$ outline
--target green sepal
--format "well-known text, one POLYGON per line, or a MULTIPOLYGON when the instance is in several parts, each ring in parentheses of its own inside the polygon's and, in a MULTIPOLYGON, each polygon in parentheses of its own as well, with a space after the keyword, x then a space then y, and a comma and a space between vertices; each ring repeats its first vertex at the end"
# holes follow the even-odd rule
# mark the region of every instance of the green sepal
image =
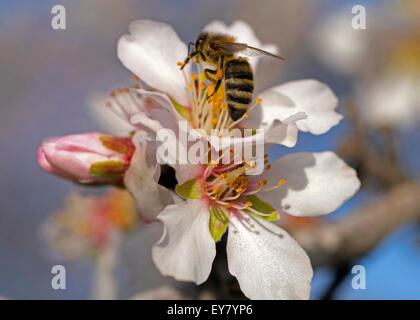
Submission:
POLYGON ((270 216, 263 216, 246 209, 242 210, 243 211, 247 213, 255 216, 264 220, 271 221, 275 221, 279 219, 279 215, 278 214, 274 214, 272 213, 276 211, 275 210, 272 206, 254 195, 249 195, 243 198, 243 203, 250 202, 252 203, 251 208, 252 208, 257 211, 266 214, 270 214, 270 216))
POLYGON ((184 119, 188 119, 189 115, 188 109, 181 105, 177 103, 174 99, 170 98, 170 100, 176 110, 184 119))
POLYGON ((199 199, 203 198, 202 190, 200 182, 198 179, 192 179, 188 181, 181 185, 177 185, 175 188, 176 193, 181 197, 188 199, 199 199))
POLYGON ((91 175, 103 178, 116 180, 117 179, 121 179, 128 168, 130 164, 120 161, 111 160, 109 161, 105 161, 93 163, 90 168, 89 171, 91 175))
POLYGON ((99 138, 99 139, 103 145, 107 148, 116 152, 119 153, 127 155, 132 155, 134 151, 135 148, 130 138, 126 138, 110 136, 105 135, 100 137, 99 138))
POLYGON ((225 232, 228 226, 229 222, 229 211, 225 207, 218 205, 211 205, 210 208, 210 220, 209 224, 210 232, 213 238, 216 242, 219 241, 225 232))

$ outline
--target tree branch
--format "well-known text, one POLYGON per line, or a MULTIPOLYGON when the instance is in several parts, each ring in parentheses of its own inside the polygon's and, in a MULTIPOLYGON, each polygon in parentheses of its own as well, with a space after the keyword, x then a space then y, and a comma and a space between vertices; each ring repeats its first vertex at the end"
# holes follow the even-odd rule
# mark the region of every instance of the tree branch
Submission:
POLYGON ((384 195, 373 202, 362 206, 346 217, 336 222, 322 222, 314 226, 302 228, 291 232, 308 253, 314 267, 328 264, 337 266, 358 258, 367 253, 383 240, 383 239, 395 229, 404 224, 420 219, 420 186, 413 182, 405 182, 392 188, 384 195))

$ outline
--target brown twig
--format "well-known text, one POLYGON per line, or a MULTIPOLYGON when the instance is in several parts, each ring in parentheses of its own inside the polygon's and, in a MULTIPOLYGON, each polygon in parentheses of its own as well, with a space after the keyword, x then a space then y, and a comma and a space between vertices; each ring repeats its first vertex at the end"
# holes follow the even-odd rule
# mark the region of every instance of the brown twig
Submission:
POLYGON ((310 227, 297 230, 293 232, 295 237, 306 250, 310 256, 314 267, 324 265, 339 265, 356 259, 366 254, 382 241, 387 235, 400 226, 420 219, 420 185, 413 182, 405 182, 394 187, 381 197, 375 201, 362 206, 351 214, 341 220, 334 222, 326 222, 310 227))
POLYGON ((382 134, 386 147, 386 152, 381 152, 372 142, 370 135, 370 130, 364 124, 360 117, 356 106, 350 101, 347 108, 348 118, 353 128, 352 135, 344 139, 338 146, 338 153, 346 159, 352 161, 358 169, 360 178, 363 180, 373 178, 379 179, 380 185, 388 188, 395 184, 400 183, 406 179, 400 168, 395 154, 396 154, 391 135, 393 134, 388 130, 378 131, 382 134))

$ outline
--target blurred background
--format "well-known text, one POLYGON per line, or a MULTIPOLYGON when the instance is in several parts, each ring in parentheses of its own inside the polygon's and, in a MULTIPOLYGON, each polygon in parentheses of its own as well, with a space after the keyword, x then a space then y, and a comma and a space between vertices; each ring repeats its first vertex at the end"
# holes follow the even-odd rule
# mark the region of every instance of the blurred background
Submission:
MULTIPOLYGON (((340 100, 339 111, 346 116, 341 123, 322 136, 300 134, 298 145, 293 150, 277 147, 270 150, 270 158, 274 159, 288 152, 335 150, 358 172, 363 184, 360 192, 337 211, 322 219, 284 219, 284 224, 310 254, 315 271, 310 299, 420 299, 420 209, 418 180, 420 169, 420 3, 416 0, 385 1, 279 0, 182 0, 178 1, 162 0, 78 0, 46 1, 4 0, 0 3, 0 163, 2 175, 0 183, 0 297, 11 299, 81 299, 100 298, 97 278, 118 261, 116 278, 119 283, 118 297, 127 298, 165 283, 166 296, 178 297, 177 284, 156 274, 144 249, 159 235, 150 230, 150 236, 136 234, 136 222, 125 194, 114 195, 108 188, 94 189, 75 185, 47 174, 38 167, 36 156, 37 149, 45 137, 104 130, 87 105, 91 95, 130 84, 130 74, 116 58, 116 44, 119 37, 128 31, 129 22, 142 18, 170 23, 185 42, 192 41, 205 24, 215 19, 230 23, 242 18, 251 25, 262 42, 276 43, 286 60, 283 64, 263 59, 256 78, 257 91, 286 81, 313 77, 330 85, 340 100), (72 216, 75 212, 95 213, 92 203, 100 203, 110 212, 118 212, 100 231, 89 229, 92 223, 88 215, 72 216), (66 290, 53 290, 51 286, 51 267, 57 264, 65 265, 67 272, 66 290), (53 30, 51 8, 57 4, 65 5, 66 13, 66 30, 53 30), (353 265, 363 265, 366 270, 366 290, 354 290, 351 285, 353 265), (351 27, 353 5, 363 5, 366 9, 366 29, 356 30, 351 27), (109 243, 122 243, 118 258, 109 243), (99 238, 92 239, 91 232, 98 232, 99 238)), ((211 295, 193 293, 196 298, 211 298, 211 295)))

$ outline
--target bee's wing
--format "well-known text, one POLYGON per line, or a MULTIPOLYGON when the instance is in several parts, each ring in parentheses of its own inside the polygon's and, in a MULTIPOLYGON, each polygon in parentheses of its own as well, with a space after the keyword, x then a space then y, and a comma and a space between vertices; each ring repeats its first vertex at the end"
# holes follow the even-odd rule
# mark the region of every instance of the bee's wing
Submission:
POLYGON ((217 46, 228 54, 232 54, 239 53, 249 57, 264 56, 268 56, 283 60, 284 60, 284 58, 274 54, 268 52, 248 45, 244 43, 231 43, 227 42, 229 43, 222 43, 217 46))

